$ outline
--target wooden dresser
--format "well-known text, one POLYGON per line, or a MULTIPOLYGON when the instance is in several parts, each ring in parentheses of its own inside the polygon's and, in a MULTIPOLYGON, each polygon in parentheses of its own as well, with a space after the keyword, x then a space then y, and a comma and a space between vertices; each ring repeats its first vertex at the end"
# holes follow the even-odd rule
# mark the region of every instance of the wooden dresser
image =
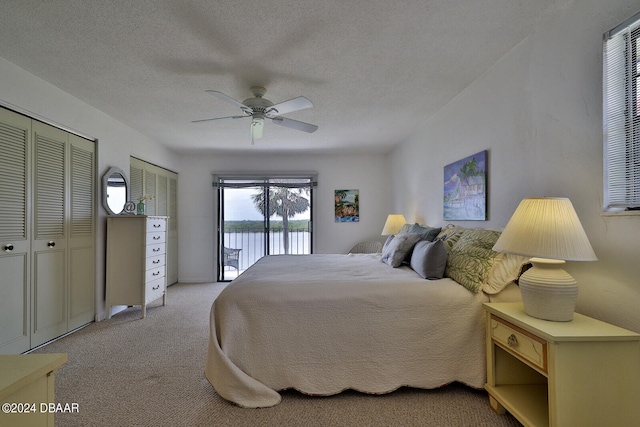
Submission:
POLYGON ((121 215, 107 217, 107 260, 106 283, 106 302, 107 318, 111 317, 112 305, 142 306, 142 318, 146 317, 146 305, 159 298, 163 297, 163 305, 166 305, 166 249, 167 217, 163 216, 128 215, 121 215))

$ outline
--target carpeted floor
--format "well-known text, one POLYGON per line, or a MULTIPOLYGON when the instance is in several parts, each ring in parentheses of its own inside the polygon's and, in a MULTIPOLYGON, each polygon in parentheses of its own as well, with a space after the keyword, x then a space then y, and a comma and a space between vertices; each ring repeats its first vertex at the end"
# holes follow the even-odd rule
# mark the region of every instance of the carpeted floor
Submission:
POLYGON ((219 397, 203 375, 207 346, 209 308, 225 284, 178 284, 169 287, 167 307, 161 306, 161 299, 147 307, 147 319, 141 320, 139 307, 130 308, 105 321, 92 324, 77 332, 39 349, 34 353, 68 353, 69 361, 56 373, 56 400, 60 403, 79 403, 79 413, 56 415, 56 426, 328 426, 483 426, 492 427, 521 425, 510 415, 499 416, 490 409, 486 393, 456 383, 436 390, 401 389, 386 395, 377 396, 348 391, 329 397, 309 397, 294 391, 284 391, 281 404, 271 408, 245 409, 236 406, 219 397))

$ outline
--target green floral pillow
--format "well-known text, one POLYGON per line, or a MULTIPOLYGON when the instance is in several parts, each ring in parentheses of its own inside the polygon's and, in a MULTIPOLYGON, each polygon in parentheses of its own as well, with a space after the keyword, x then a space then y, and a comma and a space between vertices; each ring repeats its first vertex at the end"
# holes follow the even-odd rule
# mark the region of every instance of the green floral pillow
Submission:
POLYGON ((463 232, 458 240, 450 249, 445 274, 460 284, 473 292, 479 292, 487 280, 489 272, 493 266, 494 260, 498 253, 491 249, 500 235, 499 231, 476 229, 468 229, 463 232))
POLYGON ((466 229, 462 227, 459 227, 451 225, 446 225, 448 226, 442 228, 440 232, 436 237, 436 240, 443 240, 445 244, 445 248, 449 251, 454 245, 458 240, 466 229))

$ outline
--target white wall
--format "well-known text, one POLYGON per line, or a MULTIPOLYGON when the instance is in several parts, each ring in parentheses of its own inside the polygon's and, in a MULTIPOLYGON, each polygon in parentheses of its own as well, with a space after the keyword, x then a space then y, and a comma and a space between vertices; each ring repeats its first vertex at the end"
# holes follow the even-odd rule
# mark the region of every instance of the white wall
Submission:
POLYGON ((489 149, 488 192, 489 221, 483 222, 460 222, 466 227, 503 228, 522 198, 534 196, 563 196, 571 199, 600 261, 591 263, 567 263, 567 269, 581 285, 577 311, 640 332, 640 238, 640 216, 604 216, 602 210, 602 34, 640 10, 638 1, 618 0, 566 1, 563 12, 547 18, 535 34, 522 42, 422 127, 419 133, 392 154, 392 172, 393 204, 411 220, 432 224, 442 224, 442 186, 444 165, 485 149, 489 149))
POLYGON ((96 310, 98 319, 104 318, 105 274, 105 256, 106 213, 101 204, 101 176, 110 166, 117 166, 129 174, 129 159, 132 155, 172 170, 177 171, 179 156, 127 126, 7 61, 0 57, 0 102, 4 105, 16 108, 36 118, 43 119, 97 140, 97 164, 98 180, 97 184, 98 206, 98 216, 96 258, 96 310))
MULTIPOLYGON (((346 252, 355 243, 365 240, 382 239, 380 234, 389 206, 388 156, 383 154, 330 156, 326 155, 245 155, 239 156, 212 154, 208 155, 197 154, 181 156, 98 110, 5 60, 0 57, 0 103, 98 140, 97 147, 98 187, 103 173, 111 166, 117 166, 128 174, 130 155, 179 173, 179 272, 181 281, 213 281, 216 277, 214 263, 216 242, 214 230, 215 218, 214 192, 212 185, 212 173, 221 172, 264 171, 313 171, 319 173, 319 183, 316 193, 315 241, 317 253, 346 252), (335 189, 360 189, 361 219, 359 223, 333 223, 333 193, 335 189)), ((100 201, 101 189, 97 187, 98 201, 98 217, 96 259, 96 316, 99 321, 104 318, 106 225, 106 214, 100 201)))
POLYGON ((179 184, 180 213, 179 218, 179 267, 180 281, 187 282, 213 281, 216 277, 215 262, 217 208, 211 174, 238 172, 318 172, 318 184, 314 198, 315 209, 314 228, 315 253, 346 253, 355 243, 368 240, 382 240, 381 232, 388 212, 390 187, 388 177, 388 156, 381 154, 353 155, 295 155, 263 154, 257 155, 245 154, 241 155, 217 154, 204 154, 183 155, 179 184), (358 189, 360 193, 360 223, 334 223, 334 193, 335 189, 358 189))

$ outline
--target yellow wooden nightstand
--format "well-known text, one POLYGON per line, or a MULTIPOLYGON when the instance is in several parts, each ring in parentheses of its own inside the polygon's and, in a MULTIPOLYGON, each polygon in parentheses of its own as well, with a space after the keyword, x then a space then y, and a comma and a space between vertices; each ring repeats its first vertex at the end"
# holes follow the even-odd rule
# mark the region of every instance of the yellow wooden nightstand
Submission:
POLYGON ((0 355, 0 402, 2 406, 0 413, 0 426, 27 426, 31 427, 38 426, 54 426, 54 412, 49 409, 48 404, 56 402, 54 396, 54 375, 56 370, 68 360, 67 354, 58 354, 0 355))
POLYGON ((555 322, 536 319, 525 314, 522 303, 484 303, 487 314, 487 383, 485 387, 489 394, 491 407, 498 413, 508 411, 526 426, 579 427, 596 426, 638 426, 640 418, 640 406, 637 401, 640 394, 640 335, 630 331, 575 313, 572 322, 555 322))

